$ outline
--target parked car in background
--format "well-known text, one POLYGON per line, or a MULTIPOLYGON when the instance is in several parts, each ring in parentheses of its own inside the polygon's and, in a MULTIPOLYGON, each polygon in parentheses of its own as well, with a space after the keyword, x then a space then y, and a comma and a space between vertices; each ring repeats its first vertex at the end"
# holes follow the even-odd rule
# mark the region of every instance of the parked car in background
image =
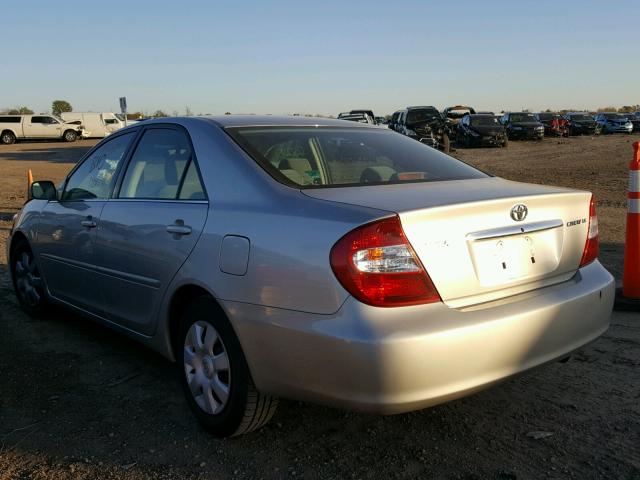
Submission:
POLYGON ((473 108, 468 106, 462 105, 458 105, 445 108, 442 113, 445 118, 449 120, 452 129, 457 128, 457 125, 464 116, 468 114, 475 114, 476 112, 473 108))
POLYGON ((633 130, 633 125, 626 115, 614 112, 604 112, 596 114, 595 120, 600 127, 601 133, 605 134, 614 133, 631 133, 633 130))
POLYGON ((558 113, 548 112, 541 112, 535 114, 536 119, 544 125, 544 134, 548 136, 555 136, 564 137, 569 135, 569 122, 558 113))
POLYGON ((354 109, 349 111, 350 114, 365 114, 374 119, 376 118, 372 110, 364 109, 354 109))
POLYGON ((456 140, 460 144, 466 147, 477 146, 492 146, 505 147, 508 143, 506 132, 504 126, 496 119, 494 115, 484 114, 467 114, 458 123, 456 140))
POLYGON ((374 120, 377 125, 384 126, 386 127, 388 123, 385 117, 380 116, 376 116, 374 120))
POLYGON ((436 108, 432 106, 411 106, 402 111, 399 118, 397 131, 402 134, 438 149, 446 153, 450 152, 450 137, 451 131, 448 122, 436 108))
POLYGON ((640 130, 640 112, 633 112, 625 114, 633 126, 633 132, 639 132, 640 130))
POLYGON ((580 135, 598 135, 600 132, 600 128, 598 124, 591 115, 584 112, 571 112, 565 114, 563 117, 568 123, 569 134, 573 136, 580 135))
POLYGON ((338 119, 361 123, 372 124, 370 125, 375 125, 375 121, 373 117, 372 117, 366 113, 357 113, 343 112, 338 115, 338 119))
POLYGON ((615 294, 614 279, 598 261, 598 225, 593 195, 584 191, 514 182, 491 176, 431 148, 385 129, 319 117, 232 116, 153 119, 115 132, 90 150, 58 187, 41 180, 31 186, 29 199, 15 218, 7 240, 7 264, 19 304, 29 315, 45 314, 53 303, 65 306, 149 346, 177 363, 175 371, 191 410, 204 427, 219 436, 239 435, 263 426, 273 416, 279 396, 383 414, 409 412, 461 397, 546 363, 561 359, 606 332, 615 294))
POLYGON ((542 140, 544 137, 544 126, 536 118, 532 113, 526 112, 506 112, 501 118, 501 122, 504 126, 509 139, 531 139, 542 140))
POLYGON ((61 119, 51 115, 0 115, 0 142, 3 144, 13 144, 16 140, 31 139, 59 139, 69 142, 73 142, 84 135, 83 125, 79 122, 66 122, 61 119))
POLYGON ((402 110, 398 110, 393 113, 390 120, 389 121, 388 126, 391 130, 397 131, 399 118, 402 112, 402 110))
POLYGON ((62 119, 66 121, 80 121, 84 128, 88 133, 89 138, 103 138, 125 126, 124 122, 112 112, 65 112, 61 114, 62 119))

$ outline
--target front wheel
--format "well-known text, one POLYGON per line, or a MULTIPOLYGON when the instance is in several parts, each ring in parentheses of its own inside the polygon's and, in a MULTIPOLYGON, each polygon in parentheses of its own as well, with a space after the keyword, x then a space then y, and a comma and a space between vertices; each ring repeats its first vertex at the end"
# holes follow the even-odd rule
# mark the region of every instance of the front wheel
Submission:
POLYGON ((74 142, 78 139, 78 135, 76 131, 70 130, 66 130, 63 136, 63 139, 67 142, 74 142))
POLYGON ((240 435, 262 427, 272 418, 277 406, 277 398, 258 392, 253 384, 247 364, 238 339, 229 322, 220 311, 212 298, 204 296, 195 300, 186 310, 182 319, 178 345, 183 349, 177 352, 177 362, 180 379, 189 407, 202 425, 215 436, 224 437, 240 435))
POLYGON ((10 131, 4 131, 0 137, 0 140, 2 144, 9 145, 15 143, 16 139, 16 137, 14 133, 10 131))
POLYGON ((43 281, 37 265, 32 251, 26 241, 20 241, 12 250, 10 257, 10 268, 13 285, 19 303, 22 309, 28 314, 32 316, 38 316, 42 314, 47 304, 47 300, 43 281))

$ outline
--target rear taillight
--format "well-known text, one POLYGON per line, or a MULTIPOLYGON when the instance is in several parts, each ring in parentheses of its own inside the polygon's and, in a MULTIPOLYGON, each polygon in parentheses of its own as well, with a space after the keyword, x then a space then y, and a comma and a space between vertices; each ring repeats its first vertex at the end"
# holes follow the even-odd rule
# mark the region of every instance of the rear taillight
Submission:
POLYGON ((347 291, 357 299, 366 304, 382 307, 390 307, 432 303, 441 301, 440 296, 405 236, 398 216, 374 222, 357 228, 340 239, 332 248, 330 258, 331 266, 336 277, 347 291))
POLYGON ((597 259, 599 247, 599 241, 598 222, 595 205, 595 197, 592 195, 590 203, 588 233, 580 265, 581 268, 597 259))

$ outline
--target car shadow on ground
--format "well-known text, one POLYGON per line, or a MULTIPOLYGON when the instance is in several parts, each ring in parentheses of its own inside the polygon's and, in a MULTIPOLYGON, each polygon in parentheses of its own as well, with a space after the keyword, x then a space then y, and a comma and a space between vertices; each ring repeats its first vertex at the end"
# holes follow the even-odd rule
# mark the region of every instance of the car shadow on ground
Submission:
POLYGON ((95 145, 92 143, 88 144, 72 145, 52 148, 48 145, 49 148, 39 148, 24 149, 13 151, 3 151, 0 145, 0 163, 7 160, 18 161, 40 161, 58 163, 67 163, 74 164, 95 145))
POLYGON ((349 412, 293 401, 282 401, 270 425, 241 438, 218 440, 200 428, 188 409, 175 376, 176 366, 128 338, 64 310, 54 309, 42 318, 29 318, 21 312, 10 288, 5 264, 0 267, 0 460, 22 474, 50 468, 98 479, 107 473, 143 478, 169 473, 193 478, 202 476, 282 478, 296 475, 311 478, 334 478, 354 474, 359 478, 408 477, 431 475, 460 478, 533 478, 577 474, 578 478, 619 477, 639 472, 630 457, 638 436, 638 408, 631 384, 637 379, 640 327, 630 334, 633 322, 623 316, 602 339, 578 352, 576 359, 565 364, 553 363, 464 399, 413 413, 387 417, 349 412))

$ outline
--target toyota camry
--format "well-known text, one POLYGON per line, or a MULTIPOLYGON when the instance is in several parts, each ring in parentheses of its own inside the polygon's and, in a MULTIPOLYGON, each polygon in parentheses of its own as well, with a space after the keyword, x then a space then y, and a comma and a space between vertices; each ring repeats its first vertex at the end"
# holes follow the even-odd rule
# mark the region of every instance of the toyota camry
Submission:
POLYGON ((226 116, 150 120, 118 131, 93 147, 58 186, 44 179, 31 184, 29 200, 15 218, 7 246, 12 280, 21 307, 32 316, 46 313, 52 304, 62 305, 133 338, 173 360, 190 409, 205 427, 218 436, 238 435, 262 426, 271 418, 281 397, 385 414, 413 411, 460 397, 537 366, 563 358, 602 334, 608 327, 614 292, 613 278, 598 261, 598 224, 594 199, 589 192, 510 181, 484 173, 430 147, 387 129, 336 120, 294 117, 226 116))

